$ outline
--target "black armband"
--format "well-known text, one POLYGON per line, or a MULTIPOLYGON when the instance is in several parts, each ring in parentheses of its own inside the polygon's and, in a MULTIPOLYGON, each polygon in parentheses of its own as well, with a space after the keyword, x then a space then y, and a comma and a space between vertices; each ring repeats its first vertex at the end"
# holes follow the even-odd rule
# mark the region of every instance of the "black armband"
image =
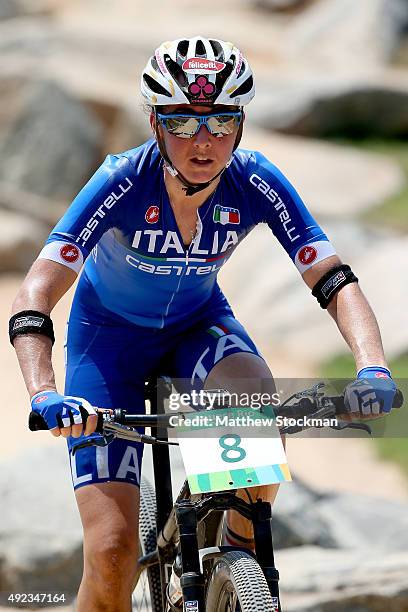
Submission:
POLYGON ((32 310, 24 310, 12 316, 9 322, 9 333, 10 341, 12 345, 16 336, 24 334, 37 334, 44 335, 50 338, 53 345, 55 341, 52 319, 47 315, 38 311, 32 310))
POLYGON ((351 270, 350 266, 342 264, 334 267, 325 274, 322 277, 313 287, 312 294, 318 301, 322 309, 326 309, 333 297, 341 288, 350 283, 358 282, 358 279, 351 270))

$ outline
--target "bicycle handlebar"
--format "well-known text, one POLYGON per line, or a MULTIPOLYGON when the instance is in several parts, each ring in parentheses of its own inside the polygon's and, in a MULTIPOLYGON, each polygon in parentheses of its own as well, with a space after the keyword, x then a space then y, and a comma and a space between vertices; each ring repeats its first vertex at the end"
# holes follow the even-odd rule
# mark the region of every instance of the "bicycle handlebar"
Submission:
MULTIPOLYGON (((276 416, 281 416, 297 418, 304 416, 309 416, 318 410, 317 403, 310 399, 305 397, 298 402, 281 408, 274 408, 274 412, 276 416)), ((336 416, 350 414, 345 407, 343 394, 336 396, 323 396, 324 403, 329 404, 333 404, 335 409, 331 415, 336 416)), ((404 398, 401 390, 397 388, 394 398, 392 408, 402 408, 404 398)), ((380 416, 386 414, 380 412, 380 416)))
MULTIPOLYGON (((109 415, 109 419, 115 423, 125 425, 132 427, 160 427, 171 428, 169 420, 174 414, 191 416, 193 413, 179 413, 159 415, 138 415, 128 414, 126 410, 118 409, 97 409, 98 413, 98 423, 96 432, 103 433, 103 424, 107 417, 104 415, 109 415)), ((275 416, 282 416, 290 418, 298 418, 315 414, 321 407, 309 397, 303 397, 297 402, 287 406, 274 408, 275 416)), ((323 396, 322 400, 326 406, 332 406, 335 408, 331 412, 331 416, 335 416, 347 414, 344 404, 344 395, 337 396, 323 396)), ((37 413, 32 411, 29 416, 29 427, 30 431, 48 430, 48 426, 42 416, 37 413)), ((396 392, 393 403, 393 408, 400 408, 403 404, 403 395, 399 388, 396 392)), ((81 408, 81 413, 84 425, 89 414, 81 408)))

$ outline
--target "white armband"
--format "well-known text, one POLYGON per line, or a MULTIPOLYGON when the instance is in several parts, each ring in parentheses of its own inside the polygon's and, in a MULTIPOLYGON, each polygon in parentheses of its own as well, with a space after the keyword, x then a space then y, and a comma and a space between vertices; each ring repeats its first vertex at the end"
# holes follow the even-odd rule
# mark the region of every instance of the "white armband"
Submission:
POLYGON ((336 252, 333 246, 329 241, 325 240, 323 240, 312 242, 299 248, 294 258, 294 262, 301 275, 307 270, 317 263, 327 258, 336 254, 336 252))
POLYGON ((82 252, 77 245, 69 242, 54 241, 45 245, 38 257, 38 259, 45 259, 57 262, 73 270, 78 274, 80 271, 84 260, 82 252))

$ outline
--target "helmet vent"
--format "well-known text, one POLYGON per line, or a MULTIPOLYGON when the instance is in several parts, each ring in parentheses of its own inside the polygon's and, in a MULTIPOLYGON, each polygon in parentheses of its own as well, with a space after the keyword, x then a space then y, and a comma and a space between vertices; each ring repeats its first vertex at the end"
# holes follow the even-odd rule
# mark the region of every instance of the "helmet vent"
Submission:
POLYGON ((214 53, 216 61, 224 61, 224 53, 221 44, 216 40, 210 39, 209 41, 214 53))
POLYGON ((219 92, 223 87, 225 83, 230 76, 233 70, 235 61, 235 57, 231 55, 231 57, 226 64, 225 68, 220 72, 216 75, 216 88, 219 92))
POLYGON ((188 86, 188 81, 186 76, 184 72, 177 62, 174 61, 167 53, 164 57, 165 62, 168 69, 173 78, 174 78, 180 87, 183 88, 188 86))
POLYGON ((235 98, 245 94, 249 92, 252 89, 253 85, 253 78, 251 75, 243 84, 230 95, 231 98, 235 98))
POLYGON ((170 98, 172 97, 172 94, 166 90, 166 89, 147 74, 143 74, 143 78, 148 87, 154 92, 161 95, 164 95, 170 98))
POLYGON ((177 49, 177 55, 184 59, 186 59, 187 54, 188 50, 189 42, 188 40, 183 40, 179 42, 177 49))
POLYGON ((151 59, 151 63, 154 70, 157 71, 161 72, 159 68, 159 66, 155 56, 154 55, 151 59))
POLYGON ((206 56, 206 49, 202 41, 200 40, 198 40, 196 44, 196 56, 206 56))

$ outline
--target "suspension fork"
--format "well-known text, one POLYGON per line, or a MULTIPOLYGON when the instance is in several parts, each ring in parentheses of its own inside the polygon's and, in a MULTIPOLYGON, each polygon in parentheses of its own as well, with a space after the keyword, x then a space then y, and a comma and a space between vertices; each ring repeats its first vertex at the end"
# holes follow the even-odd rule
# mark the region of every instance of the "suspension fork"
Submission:
MULTIPOLYGON (((164 527, 169 517, 173 507, 172 483, 169 447, 165 445, 159 445, 155 444, 152 448, 153 467, 154 475, 156 502, 156 530, 158 536, 164 527)), ((161 378, 156 380, 153 378, 149 380, 145 393, 145 398, 150 400, 151 406, 151 413, 160 415, 165 413, 165 409, 164 402, 167 395, 168 391, 165 381, 161 378)), ((162 588, 162 602, 163 610, 166 610, 166 597, 164 585, 166 585, 168 579, 166 567, 169 561, 170 552, 168 548, 158 547, 158 554, 162 588)), ((152 428, 152 434, 163 440, 168 440, 167 429, 163 427, 152 428)))
POLYGON ((176 515, 180 539, 180 545, 182 572, 180 580, 184 602, 196 602, 196 609, 200 612, 204 612, 204 577, 200 570, 199 553, 197 531, 197 513, 194 504, 189 500, 183 500, 176 503, 176 515))
POLYGON ((254 531, 255 546, 256 556, 259 564, 265 576, 273 601, 277 604, 276 612, 281 611, 279 592, 279 573, 275 566, 272 531, 272 516, 271 503, 258 500, 252 506, 252 519, 254 531))

